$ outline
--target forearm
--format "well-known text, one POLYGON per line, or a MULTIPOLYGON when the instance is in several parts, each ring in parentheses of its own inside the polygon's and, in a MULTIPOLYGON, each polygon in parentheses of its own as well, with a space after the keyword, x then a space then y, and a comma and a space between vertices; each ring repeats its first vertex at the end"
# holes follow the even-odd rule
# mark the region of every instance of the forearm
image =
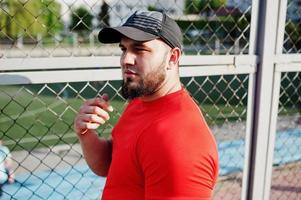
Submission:
POLYGON ((95 130, 88 130, 85 134, 81 135, 78 136, 83 152, 86 161, 88 165, 94 173, 100 176, 106 176, 110 167, 111 159, 112 148, 111 139, 99 138, 95 130))
POLYGON ((95 130, 109 120, 110 117, 108 113, 113 111, 113 109, 108 102, 108 95, 103 95, 102 97, 85 101, 75 118, 74 124, 74 128, 77 135, 80 141, 84 156, 89 166, 94 173, 101 176, 106 176, 110 167, 111 159, 112 148, 111 141, 104 138, 99 138, 95 130))

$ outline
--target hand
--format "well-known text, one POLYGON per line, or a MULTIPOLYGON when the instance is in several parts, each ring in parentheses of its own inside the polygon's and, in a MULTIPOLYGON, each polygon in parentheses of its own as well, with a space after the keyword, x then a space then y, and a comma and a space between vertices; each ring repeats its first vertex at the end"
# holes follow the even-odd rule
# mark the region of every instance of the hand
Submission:
POLYGON ((8 183, 12 184, 13 183, 15 182, 15 177, 13 173, 10 173, 8 179, 8 183))
POLYGON ((102 97, 89 100, 85 101, 83 105, 81 107, 79 111, 79 112, 75 118, 74 124, 74 128, 77 134, 81 135, 85 134, 88 130, 93 130, 97 129, 100 125, 102 125, 107 121, 108 121, 110 117, 108 113, 113 111, 113 107, 109 104, 108 99, 109 99, 107 94, 103 94, 102 97))

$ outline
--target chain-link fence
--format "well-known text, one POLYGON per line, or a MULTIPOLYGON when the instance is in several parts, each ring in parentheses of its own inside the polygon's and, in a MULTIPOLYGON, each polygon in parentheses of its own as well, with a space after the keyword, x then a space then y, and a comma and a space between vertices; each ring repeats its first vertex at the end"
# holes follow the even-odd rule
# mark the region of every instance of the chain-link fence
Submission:
MULTIPOLYGON (((275 139, 271 191, 271 199, 301 199, 301 184, 300 186, 301 178, 300 170, 301 168, 301 150, 300 148, 301 136, 301 72, 285 72, 285 68, 281 74, 281 84, 279 98, 279 104, 277 122, 277 133, 275 139)), ((293 0, 287 0, 287 10, 283 46, 283 53, 287 54, 300 53, 301 47, 301 1, 293 0)))
POLYGON ((208 1, 170 0, 166 1, 156 0, 149 1, 145 0, 141 1, 133 0, 127 2, 119 0, 108 1, 58 0, 39 0, 35 1, 27 0, 2 0, 0 12, 0 43, 6 50, 1 52, 1 57, 28 57, 73 56, 110 55, 118 54, 118 50, 112 46, 111 50, 105 49, 97 40, 97 34, 100 28, 106 25, 110 25, 114 26, 119 25, 134 11, 138 9, 144 9, 165 11, 177 21, 181 28, 184 34, 184 52, 187 54, 244 54, 248 53, 250 29, 251 1, 249 0, 237 1, 233 0, 223 1, 208 1))
MULTIPOLYGON (((93 0, 0 0, 0 63, 17 63, 21 66, 24 61, 32 58, 39 59, 47 57, 54 60, 60 57, 87 57, 92 59, 98 56, 119 55, 118 45, 103 45, 97 42, 97 32, 106 25, 119 26, 134 10, 143 9, 165 11, 179 23, 184 35, 184 55, 197 55, 206 60, 201 64, 191 64, 211 66, 205 73, 182 77, 182 82, 200 106, 218 142, 220 158, 220 176, 214 192, 214 199, 241 199, 245 189, 246 170, 249 132, 248 121, 248 112, 252 112, 253 80, 253 72, 236 73, 231 71, 232 67, 239 69, 246 67, 235 63, 235 58, 226 68, 231 72, 218 72, 219 57, 214 57, 220 54, 227 55, 252 54, 251 43, 251 35, 256 29, 251 26, 252 0, 203 1, 181 0, 141 0, 124 1, 120 0, 103 1, 93 0), (200 56, 207 54, 215 58, 213 63, 200 56)), ((7 79, 9 83, 0 86, 0 138, 12 153, 13 168, 16 178, 15 184, 4 184, 2 199, 97 199, 101 193, 105 179, 98 177, 91 172, 84 161, 78 142, 73 130, 73 119, 83 100, 95 97, 103 93, 108 93, 115 111, 108 124, 99 130, 99 134, 109 138, 111 129, 118 119, 127 102, 120 96, 120 81, 110 77, 96 81, 88 81, 83 78, 69 78, 67 83, 62 75, 54 84, 38 80, 38 84, 22 84, 32 82, 25 76, 6 75, 12 72, 20 74, 35 71, 44 72, 43 65, 37 71, 30 66, 14 69, 0 67, 0 81, 7 79)), ((297 199, 300 192, 300 161, 298 145, 300 138, 300 127, 297 123, 300 109, 300 73, 292 73, 284 72, 282 76, 277 135, 274 157, 275 157, 271 199, 297 199), (279 181, 287 180, 286 184, 278 184, 279 181)), ((301 28, 300 1, 288 0, 283 52, 287 54, 300 53, 300 40, 301 28)), ((63 70, 66 63, 62 63, 57 67, 57 71, 63 70)), ((91 70, 100 67, 103 63, 96 67, 92 65, 91 70)), ((49 79, 45 74, 41 79, 49 79)), ((89 62, 82 65, 90 66, 89 62)))
MULTIPOLYGON (((0 87, 1 97, 1 138, 13 153, 12 159, 17 182, 4 188, 5 197, 18 199, 25 198, 31 198, 54 199, 62 197, 69 199, 95 199, 101 192, 103 180, 93 175, 86 167, 72 126, 75 115, 84 99, 95 97, 103 93, 109 94, 112 106, 116 109, 107 125, 99 130, 100 135, 108 137, 111 129, 119 117, 127 102, 119 95, 120 81, 105 81, 103 82, 87 82, 65 83, 30 85, 4 86, 0 87), (47 195, 43 194, 46 190, 47 195)), ((231 150, 231 146, 235 145, 235 141, 243 140, 245 136, 245 127, 248 81, 248 75, 230 75, 226 76, 215 76, 182 78, 182 81, 194 98, 200 105, 210 126, 214 131, 216 138, 220 142, 222 165, 221 175, 222 179, 216 191, 216 196, 225 186, 229 192, 233 186, 233 176, 237 177, 234 181, 241 185, 241 174, 243 163, 243 151, 231 150), (228 174, 233 174, 230 180, 228 174)), ((239 192, 230 196, 239 199, 239 192)), ((240 191, 240 186, 235 190, 240 191)))
POLYGON ((286 54, 295 53, 300 53, 301 51, 301 5, 300 1, 296 0, 288 0, 287 11, 287 16, 285 28, 285 36, 283 46, 283 53, 288 53, 286 54))
POLYGON ((271 193, 271 199, 298 199, 301 197, 300 190, 300 186, 301 177, 300 173, 301 165, 301 148, 300 150, 301 134, 301 72, 286 72, 282 74, 279 101, 279 108, 277 122, 277 132, 275 140, 274 154, 273 165, 271 193))

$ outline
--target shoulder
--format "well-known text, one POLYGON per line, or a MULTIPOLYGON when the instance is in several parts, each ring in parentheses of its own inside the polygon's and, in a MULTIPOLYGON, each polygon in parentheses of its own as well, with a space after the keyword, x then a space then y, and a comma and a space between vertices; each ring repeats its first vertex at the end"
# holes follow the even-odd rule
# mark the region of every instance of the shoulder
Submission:
MULTIPOLYGON (((190 105, 180 103, 172 109, 167 109, 160 114, 156 119, 155 118, 146 130, 145 129, 145 134, 148 134, 149 131, 159 137, 167 137, 171 134, 173 137, 178 136, 178 134, 192 135, 194 134, 209 133, 210 131, 204 118, 200 110, 197 105, 189 101, 190 105)), ((166 108, 161 108, 164 109, 166 108)))
POLYGON ((179 150, 176 149, 185 149, 188 151, 194 151, 194 148, 200 149, 202 146, 202 152, 210 151, 216 149, 216 143, 214 137, 201 114, 200 111, 190 111, 192 110, 185 111, 181 107, 178 112, 174 110, 167 114, 165 114, 154 120, 140 133, 137 143, 142 149, 157 147, 155 148, 163 147, 160 149, 169 150, 172 152, 179 150))

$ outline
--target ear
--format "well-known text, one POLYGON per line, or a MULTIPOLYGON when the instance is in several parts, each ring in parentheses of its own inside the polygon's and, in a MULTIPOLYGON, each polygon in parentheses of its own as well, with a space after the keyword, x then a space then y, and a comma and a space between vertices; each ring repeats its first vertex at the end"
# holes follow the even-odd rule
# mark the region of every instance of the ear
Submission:
POLYGON ((178 66, 179 59, 181 55, 181 51, 178 47, 174 47, 176 48, 171 49, 171 52, 169 62, 170 67, 173 68, 174 66, 178 66))

